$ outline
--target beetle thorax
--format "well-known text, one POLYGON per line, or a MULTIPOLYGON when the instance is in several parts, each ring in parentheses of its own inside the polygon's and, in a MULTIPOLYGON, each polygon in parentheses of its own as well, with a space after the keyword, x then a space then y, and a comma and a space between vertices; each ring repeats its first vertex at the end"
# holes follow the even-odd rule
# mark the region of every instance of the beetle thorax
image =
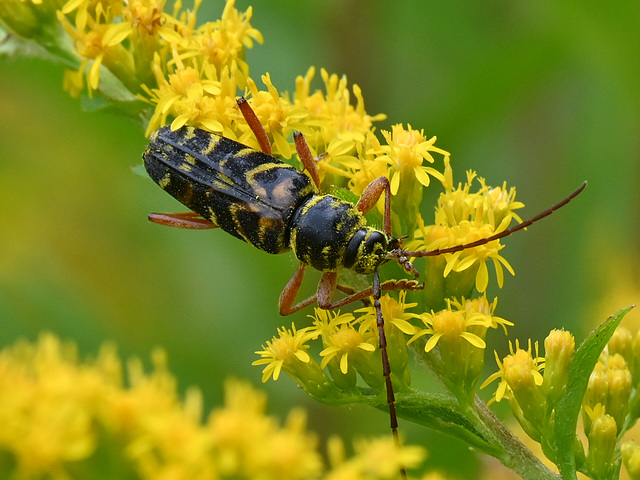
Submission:
POLYGON ((344 267, 345 254, 352 239, 360 229, 367 225, 364 217, 352 204, 331 195, 314 195, 301 205, 292 216, 290 232, 290 245, 297 258, 304 263, 320 271, 337 271, 344 267))

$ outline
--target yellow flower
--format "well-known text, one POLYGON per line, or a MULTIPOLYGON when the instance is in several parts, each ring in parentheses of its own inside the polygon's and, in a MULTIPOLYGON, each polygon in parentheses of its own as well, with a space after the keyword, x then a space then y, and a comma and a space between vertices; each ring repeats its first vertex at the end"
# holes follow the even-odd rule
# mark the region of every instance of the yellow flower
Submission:
MULTIPOLYGON (((271 81, 270 74, 262 75, 262 80, 268 91, 260 91, 252 79, 248 79, 248 89, 251 94, 250 104, 267 133, 271 135, 273 152, 287 159, 291 158, 296 148, 287 139, 294 130, 300 130, 302 126, 301 120, 307 116, 307 112, 302 108, 293 105, 285 98, 281 96, 271 81)), ((242 123, 243 133, 239 138, 239 142, 258 147, 255 136, 245 123, 242 123)))
POLYGON ((267 346, 260 351, 256 351, 262 358, 253 362, 252 365, 267 365, 263 371, 262 381, 265 382, 272 377, 276 381, 279 377, 282 369, 285 364, 289 365, 297 363, 310 364, 311 358, 306 351, 309 347, 306 343, 315 336, 315 332, 310 332, 309 326, 298 331, 293 323, 291 330, 284 328, 278 329, 279 338, 274 337, 271 341, 267 341, 267 346))
POLYGON ((432 152, 448 157, 449 153, 435 146, 436 137, 426 138, 423 130, 413 130, 409 124, 405 129, 401 124, 393 125, 391 132, 381 131, 387 142, 386 146, 381 146, 379 150, 380 155, 379 160, 384 161, 392 167, 390 181, 392 195, 396 195, 400 187, 401 179, 414 178, 424 187, 428 187, 430 183, 429 175, 444 181, 443 175, 435 168, 423 165, 424 160, 431 164, 435 161, 432 152))
POLYGON ((368 343, 362 335, 354 329, 352 324, 355 319, 352 314, 340 314, 340 312, 333 312, 316 308, 314 317, 314 330, 318 332, 322 337, 325 348, 320 354, 323 358, 321 367, 325 368, 329 362, 335 358, 339 358, 339 368, 342 373, 346 375, 349 369, 348 357, 350 352, 354 352, 358 349, 368 352, 373 352, 377 349, 374 344, 368 343))
POLYGON ((334 74, 330 75, 326 70, 322 69, 321 74, 325 87, 326 93, 319 90, 311 93, 310 85, 315 75, 315 68, 311 67, 304 77, 300 76, 296 78, 296 90, 293 96, 293 103, 308 113, 301 128, 314 155, 323 155, 318 165, 322 180, 327 173, 350 177, 359 167, 358 153, 362 151, 365 140, 372 130, 373 122, 383 120, 385 115, 372 116, 366 113, 362 94, 358 85, 353 85, 352 90, 356 100, 356 106, 351 105, 349 91, 347 87, 347 79, 334 74))
POLYGON ((469 330, 473 327, 479 326, 485 330, 492 325, 484 315, 467 315, 462 311, 443 310, 437 313, 424 313, 420 317, 427 328, 419 330, 410 341, 411 342, 424 335, 430 335, 430 336, 424 347, 425 352, 431 351, 438 343, 441 339, 446 339, 448 344, 453 343, 457 343, 459 339, 463 339, 475 348, 484 349, 486 345, 485 341, 478 335, 469 330))
POLYGON ((359 443, 353 458, 337 455, 336 440, 332 441, 333 460, 332 471, 325 474, 315 435, 306 430, 306 415, 299 409, 292 410, 283 425, 266 412, 266 396, 245 382, 230 380, 225 383, 224 405, 214 409, 203 424, 203 401, 199 391, 190 388, 183 401, 178 396, 175 378, 168 372, 166 355, 158 349, 152 356, 153 372, 145 372, 141 361, 133 358, 127 369, 129 388, 123 385, 124 369, 112 346, 103 347, 94 361, 82 363, 78 362, 76 346, 62 342, 52 335, 44 333, 35 344, 21 342, 0 352, 0 423, 0 453, 3 457, 3 474, 9 478, 70 478, 80 470, 86 478, 99 478, 104 472, 100 469, 106 457, 126 478, 210 480, 218 478, 260 478, 266 480, 301 480, 311 478, 343 478, 344 466, 349 465, 370 478, 387 478, 402 465, 413 467, 424 457, 422 448, 409 446, 397 450, 390 436, 385 439, 359 443))
POLYGON ((583 416, 585 427, 585 432, 589 432, 592 415, 588 415, 587 408, 594 409, 596 405, 602 405, 608 415, 614 419, 619 429, 623 426, 630 407, 629 402, 633 383, 632 376, 622 355, 616 353, 611 355, 607 354, 602 354, 589 378, 588 386, 583 399, 583 408, 587 414, 583 416))
MULTIPOLYGON (((386 326, 394 326, 399 329, 402 333, 410 335, 415 333, 416 329, 408 320, 416 317, 419 315, 405 311, 417 306, 417 303, 407 303, 406 298, 407 292, 403 290, 399 292, 398 300, 388 294, 383 295, 380 299, 382 315, 386 326)), ((370 331, 375 332, 377 338, 376 311, 374 305, 355 310, 356 312, 365 314, 359 319, 361 323, 360 332, 370 331)))
MULTIPOLYGON (((420 218, 413 240, 406 243, 406 250, 427 251, 469 243, 491 236, 507 229, 512 219, 521 220, 512 210, 523 207, 520 202, 515 202, 515 188, 507 192, 506 185, 495 190, 486 186, 484 179, 479 178, 480 188, 475 194, 469 191, 476 176, 475 172, 467 172, 467 182, 454 189, 452 185, 448 185, 449 180, 444 181, 447 191, 441 194, 436 211, 434 226, 425 226, 420 218)), ((494 265, 498 286, 502 287, 504 280, 503 266, 514 276, 513 269, 506 259, 499 254, 504 246, 497 240, 486 244, 452 253, 441 255, 442 259, 433 257, 427 261, 426 278, 447 278, 451 273, 459 274, 443 287, 447 295, 456 296, 469 296, 473 287, 481 293, 487 290, 489 276, 486 262, 491 260, 494 265)), ((445 178, 450 167, 446 159, 445 178)))
POLYGON ((629 475, 632 480, 636 480, 640 479, 640 448, 635 441, 631 440, 623 443, 622 442, 620 450, 622 455, 622 460, 629 475))
POLYGON ((317 451, 317 441, 315 436, 306 431, 306 414, 300 410, 291 411, 283 428, 279 427, 273 418, 266 416, 266 396, 245 383, 237 381, 227 381, 225 385, 225 407, 214 411, 210 417, 207 425, 212 437, 212 452, 221 474, 225 477, 279 479, 303 479, 317 476, 322 468, 321 458, 317 451))
POLYGON ((499 402, 504 398, 510 398, 513 392, 511 387, 510 380, 516 383, 529 383, 537 386, 541 386, 543 382, 543 378, 540 372, 544 367, 544 358, 537 356, 537 343, 536 346, 536 357, 532 356, 532 349, 530 340, 528 350, 521 349, 517 340, 514 348, 511 342, 509 344, 511 354, 505 357, 504 361, 500 361, 497 352, 494 353, 499 370, 487 378, 480 388, 484 388, 495 380, 500 379, 500 381, 494 396, 495 401, 499 402))
MULTIPOLYGON (((241 73, 246 78, 249 68, 244 59, 244 48, 253 48, 253 40, 263 44, 262 34, 249 23, 252 17, 252 7, 248 8, 246 12, 240 13, 235 7, 235 0, 229 0, 226 4, 221 19, 215 22, 207 22, 197 29, 190 43, 185 49, 186 54, 192 50, 201 56, 203 60, 215 66, 216 70, 221 71, 224 67, 236 62, 241 73)), ((244 79, 239 82, 239 88, 244 88, 245 84, 244 79)))

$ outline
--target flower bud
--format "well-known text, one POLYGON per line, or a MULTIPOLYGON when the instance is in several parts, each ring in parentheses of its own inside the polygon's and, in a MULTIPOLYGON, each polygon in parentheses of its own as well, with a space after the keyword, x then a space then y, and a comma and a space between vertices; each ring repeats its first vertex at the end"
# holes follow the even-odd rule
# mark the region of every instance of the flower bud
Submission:
POLYGON ((609 415, 605 414, 594 419, 588 436, 589 440, 589 450, 587 458, 587 463, 594 478, 609 478, 611 470, 615 467, 614 454, 617 441, 617 432, 618 428, 615 419, 609 415))
POLYGON ((543 387, 548 403, 553 407, 564 393, 568 378, 570 362, 575 348, 575 340, 572 334, 567 331, 553 329, 545 340, 545 365, 543 387))

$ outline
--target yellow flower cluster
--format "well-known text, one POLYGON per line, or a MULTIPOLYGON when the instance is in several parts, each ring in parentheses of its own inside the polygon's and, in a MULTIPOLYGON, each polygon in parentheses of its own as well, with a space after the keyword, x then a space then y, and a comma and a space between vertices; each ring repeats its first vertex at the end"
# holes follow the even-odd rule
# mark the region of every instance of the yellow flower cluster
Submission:
MULTIPOLYGON (((291 329, 280 328, 277 336, 263 346, 263 350, 255 352, 262 357, 253 365, 266 365, 263 371, 263 381, 278 378, 283 370, 312 396, 320 401, 331 404, 356 402, 362 399, 358 376, 368 386, 379 392, 384 392, 384 379, 381 375, 381 361, 379 348, 379 334, 374 306, 355 310, 358 315, 315 309, 312 326, 297 330, 294 324, 291 329), (321 338, 323 348, 320 362, 309 354, 310 342, 321 338)), ((485 296, 471 300, 447 300, 448 306, 443 311, 418 314, 409 311, 419 304, 406 302, 407 291, 401 291, 397 300, 388 293, 380 298, 393 384, 397 392, 409 391, 411 382, 407 349, 407 345, 418 341, 424 361, 435 369, 445 371, 452 390, 458 392, 462 398, 471 399, 484 365, 485 336, 488 329, 501 326, 505 329, 513 324, 494 315, 497 299, 490 304, 485 296), (414 324, 422 322, 425 328, 420 328, 414 324)))
POLYGON ((9 478, 75 478, 73 472, 83 472, 83 478, 103 478, 105 465, 116 465, 118 478, 207 480, 230 478, 277 480, 319 478, 352 480, 394 478, 400 465, 415 466, 424 458, 423 449, 408 446, 399 452, 390 438, 361 443, 356 446, 356 455, 346 459, 342 445, 337 439, 330 442, 331 466, 326 470, 317 449, 317 439, 305 429, 305 413, 293 409, 282 426, 272 417, 266 415, 266 396, 242 381, 228 381, 225 388, 225 405, 213 410, 202 424, 202 400, 199 392, 191 388, 183 401, 177 394, 175 380, 167 370, 165 354, 159 350, 153 354, 153 372, 145 373, 139 360, 130 360, 126 372, 113 347, 105 346, 93 361, 79 362, 75 345, 62 342, 50 334, 43 334, 35 344, 22 342, 0 351, 0 454, 3 458, 3 466, 14 465, 13 469, 2 471, 9 478))
MULTIPOLYGON (((637 401, 637 390, 640 360, 640 331, 634 336, 625 327, 618 327, 591 373, 586 391, 582 400, 582 417, 585 436, 588 441, 588 450, 585 456, 577 437, 576 442, 581 448, 577 450, 576 462, 583 465, 593 478, 609 478, 619 467, 616 450, 621 436, 635 421, 637 413, 632 410, 637 401)), ((493 398, 498 402, 506 398, 511 404, 514 415, 529 436, 544 445, 548 445, 554 433, 555 423, 555 409, 567 388, 571 363, 574 356, 575 340, 569 332, 562 330, 553 330, 545 340, 545 357, 538 356, 538 344, 533 349, 530 342, 526 350, 517 345, 511 347, 511 353, 501 361, 496 354, 499 371, 490 376, 481 388, 496 380, 500 380, 493 398)), ((623 460, 632 478, 640 478, 640 449, 632 440, 621 445, 623 460)), ((554 454, 548 448, 546 454, 554 454)))
MULTIPOLYGON (((272 377, 277 380, 282 369, 313 397, 326 403, 334 404, 361 401, 358 385, 358 375, 371 387, 384 390, 384 379, 381 373, 381 361, 378 347, 379 341, 375 310, 372 306, 355 311, 359 316, 316 308, 312 326, 297 331, 294 325, 291 330, 283 329, 256 354, 263 357, 252 364, 266 366, 263 371, 263 382, 272 377), (320 353, 320 363, 308 353, 309 341, 322 339, 323 349, 320 353)), ((405 311, 417 305, 405 303, 406 292, 401 292, 399 301, 387 294, 380 298, 386 325, 387 349, 393 373, 394 383, 399 390, 406 389, 410 382, 405 334, 414 334, 416 330, 408 320, 416 315, 405 311)))
MULTIPOLYGON (((478 178, 476 173, 471 171, 467 172, 467 181, 454 188, 452 171, 448 158, 445 159, 444 182, 445 192, 438 198, 434 225, 426 226, 421 219, 412 241, 407 242, 406 249, 414 251, 428 251, 472 242, 506 230, 513 220, 521 222, 520 217, 513 211, 524 206, 521 202, 515 201, 515 188, 507 189, 506 184, 501 187, 492 188, 488 186, 483 178, 478 178), (475 193, 470 190, 475 179, 480 185, 475 193)), ((498 285, 502 287, 504 280, 503 266, 514 276, 514 271, 506 259, 498 253, 505 246, 496 240, 487 244, 440 256, 429 258, 427 262, 426 278, 448 278, 443 287, 445 291, 431 289, 435 294, 426 304, 438 306, 438 299, 468 295, 474 288, 481 293, 486 291, 489 280, 487 263, 490 259, 494 266, 498 285)))

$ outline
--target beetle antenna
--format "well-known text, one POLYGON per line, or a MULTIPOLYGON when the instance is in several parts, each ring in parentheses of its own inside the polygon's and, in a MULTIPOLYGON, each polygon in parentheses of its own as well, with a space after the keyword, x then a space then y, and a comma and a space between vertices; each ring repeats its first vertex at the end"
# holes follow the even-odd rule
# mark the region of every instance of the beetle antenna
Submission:
POLYGON ((451 253, 483 245, 495 240, 508 236, 518 231, 526 228, 532 224, 545 217, 550 215, 554 212, 567 204, 584 190, 587 184, 586 180, 582 185, 569 195, 559 202, 546 210, 535 216, 511 228, 482 239, 469 243, 427 251, 416 251, 412 252, 399 249, 392 252, 390 257, 396 258, 406 271, 410 272, 414 270, 413 266, 409 267, 410 263, 407 259, 409 257, 423 257, 436 256, 447 253, 451 253))

